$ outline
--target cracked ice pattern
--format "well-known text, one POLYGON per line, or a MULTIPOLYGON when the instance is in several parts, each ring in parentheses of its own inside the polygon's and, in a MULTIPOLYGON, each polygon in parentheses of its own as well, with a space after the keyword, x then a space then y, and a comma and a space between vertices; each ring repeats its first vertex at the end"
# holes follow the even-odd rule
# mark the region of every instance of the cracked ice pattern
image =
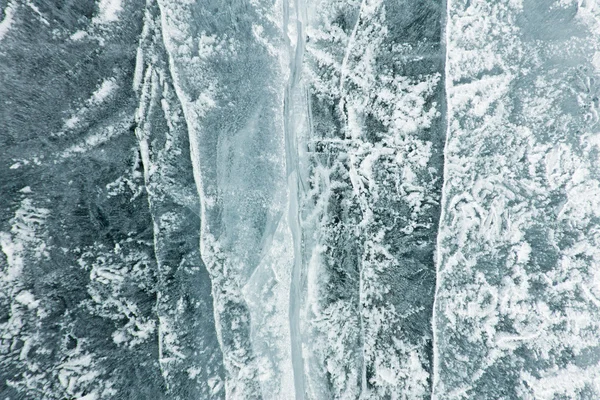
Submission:
POLYGON ((393 0, 80 0, 73 2, 37 0, 0 0, 0 397, 8 399, 316 399, 596 399, 600 397, 599 306, 600 192, 598 122, 600 65, 599 6, 592 0, 393 0))

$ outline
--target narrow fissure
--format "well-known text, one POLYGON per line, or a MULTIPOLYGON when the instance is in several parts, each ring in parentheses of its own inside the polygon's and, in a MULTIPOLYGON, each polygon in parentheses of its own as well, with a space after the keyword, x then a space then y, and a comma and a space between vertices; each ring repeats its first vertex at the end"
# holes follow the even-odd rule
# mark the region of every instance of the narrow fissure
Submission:
POLYGON ((304 359, 302 353, 302 337, 300 325, 301 290, 302 286, 301 281, 303 263, 302 238, 302 230, 300 220, 299 210, 300 190, 298 140, 296 133, 294 109, 303 105, 294 105, 294 99, 297 95, 299 81, 303 62, 304 34, 301 14, 302 0, 297 0, 295 4, 297 36, 294 50, 288 38, 289 11, 289 4, 287 0, 284 3, 284 35, 290 58, 289 82, 285 89, 284 106, 284 118, 286 165, 286 174, 288 186, 288 221, 293 241, 293 264, 291 276, 289 302, 289 313, 291 356, 296 400, 303 400, 305 396, 304 359))
POLYGON ((443 245, 440 234, 440 227, 444 224, 446 196, 445 190, 448 173, 448 167, 446 161, 449 133, 450 135, 450 124, 448 116, 448 75, 447 71, 448 65, 448 24, 450 23, 449 12, 450 0, 442 0, 441 47, 444 61, 442 66, 443 70, 443 88, 442 118, 444 129, 444 144, 442 156, 442 160, 443 166, 441 179, 442 179, 439 208, 438 226, 435 244, 434 262, 435 272, 435 285, 431 323, 432 331, 431 360, 432 358, 431 379, 431 399, 435 400, 435 389, 438 383, 439 375, 439 359, 437 347, 438 343, 436 319, 437 313, 437 300, 439 295, 441 251, 443 245))

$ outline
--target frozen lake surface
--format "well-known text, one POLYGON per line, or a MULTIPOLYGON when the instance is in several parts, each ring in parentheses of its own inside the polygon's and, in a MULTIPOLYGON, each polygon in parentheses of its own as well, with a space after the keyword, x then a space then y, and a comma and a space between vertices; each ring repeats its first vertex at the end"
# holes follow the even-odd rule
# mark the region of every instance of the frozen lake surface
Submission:
POLYGON ((600 399, 600 3, 585 0, 0 0, 0 400, 148 400, 261 399, 549 400, 600 399))

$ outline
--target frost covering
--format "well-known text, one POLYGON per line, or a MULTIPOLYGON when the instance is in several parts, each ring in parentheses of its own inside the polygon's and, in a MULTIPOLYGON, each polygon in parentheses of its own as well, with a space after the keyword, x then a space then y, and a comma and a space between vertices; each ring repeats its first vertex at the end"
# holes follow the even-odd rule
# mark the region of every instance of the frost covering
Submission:
POLYGON ((305 81, 311 116, 306 135, 308 179, 302 194, 302 218, 305 237, 306 298, 302 315, 307 365, 307 392, 309 398, 386 398, 413 399, 429 397, 431 333, 430 323, 434 286, 433 254, 441 179, 442 121, 442 76, 443 58, 440 43, 441 4, 418 5, 406 2, 365 1, 361 2, 307 2, 305 81))
POLYGON ((434 325, 436 330, 434 399, 558 398, 589 399, 600 396, 599 340, 599 240, 598 109, 599 43, 598 10, 594 3, 522 1, 451 1, 448 8, 447 47, 448 140, 446 148, 445 175, 438 253, 438 281, 434 325))
POLYGON ((399 400, 600 399, 600 123, 600 6, 590 0, 84 0, 74 1, 0 0, 0 345, 0 399, 80 400, 145 399, 399 400))

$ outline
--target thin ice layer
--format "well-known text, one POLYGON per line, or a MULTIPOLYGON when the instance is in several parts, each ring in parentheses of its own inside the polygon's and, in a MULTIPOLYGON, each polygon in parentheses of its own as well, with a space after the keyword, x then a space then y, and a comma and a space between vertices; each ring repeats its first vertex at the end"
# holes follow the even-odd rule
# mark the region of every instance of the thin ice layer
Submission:
POLYGON ((177 1, 161 0, 162 29, 176 91, 181 102, 189 133, 193 168, 201 204, 201 256, 211 276, 216 325, 226 370, 225 390, 228 398, 291 398, 293 390, 289 335, 288 298, 293 251, 287 215, 287 189, 283 116, 284 92, 287 82, 282 26, 283 20, 283 5, 268 1, 246 2, 210 1, 193 4, 177 1))

